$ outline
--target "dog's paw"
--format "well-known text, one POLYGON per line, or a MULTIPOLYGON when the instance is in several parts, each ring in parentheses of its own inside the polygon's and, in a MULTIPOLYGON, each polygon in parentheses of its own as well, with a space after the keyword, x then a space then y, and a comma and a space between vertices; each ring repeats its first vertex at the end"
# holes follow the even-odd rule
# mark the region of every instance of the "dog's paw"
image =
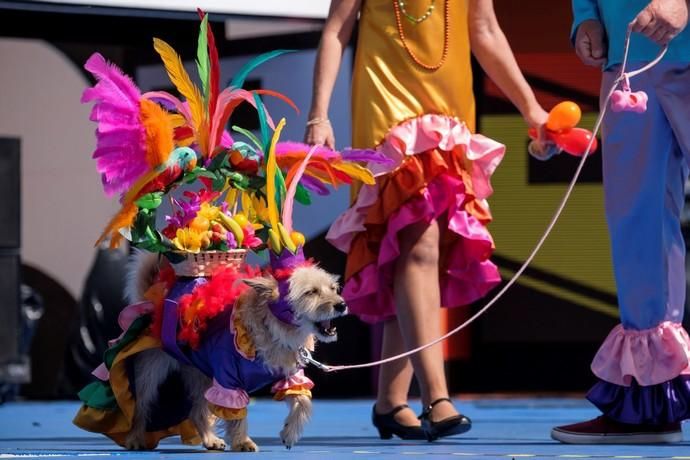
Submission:
POLYGON ((220 438, 216 436, 209 436, 203 443, 205 448, 208 450, 224 451, 226 447, 225 441, 220 438))
POLYGON ((233 452, 258 452, 259 450, 258 446, 249 438, 247 438, 244 440, 233 444, 231 448, 233 452))
POLYGON ((130 433, 125 440, 125 448, 129 450, 143 450, 147 449, 144 438, 143 434, 139 433, 130 433))
POLYGON ((280 433, 280 437, 283 444, 289 451, 292 447, 296 444, 300 437, 300 433, 298 431, 291 428, 292 425, 286 424, 283 429, 280 433))

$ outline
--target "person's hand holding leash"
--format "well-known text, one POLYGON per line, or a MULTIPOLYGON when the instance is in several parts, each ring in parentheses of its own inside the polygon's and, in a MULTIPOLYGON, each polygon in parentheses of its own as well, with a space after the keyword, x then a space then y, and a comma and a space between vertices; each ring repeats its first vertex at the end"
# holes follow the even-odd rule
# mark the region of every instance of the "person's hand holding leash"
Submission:
POLYGON ((631 24, 633 31, 641 33, 660 45, 666 45, 677 35, 684 29, 688 21, 688 5, 687 0, 652 0, 637 16, 631 24))

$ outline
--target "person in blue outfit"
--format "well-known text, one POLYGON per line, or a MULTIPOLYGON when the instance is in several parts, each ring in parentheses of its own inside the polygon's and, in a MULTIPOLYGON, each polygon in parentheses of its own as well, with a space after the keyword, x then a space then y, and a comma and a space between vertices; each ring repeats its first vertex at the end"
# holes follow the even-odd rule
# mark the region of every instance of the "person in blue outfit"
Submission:
POLYGON ((690 418, 690 339, 681 324, 685 299, 685 247, 680 225, 690 153, 690 29, 685 28, 688 16, 688 0, 572 0, 574 20, 572 32, 576 52, 584 64, 603 67, 601 103, 618 76, 623 59, 626 33, 630 24, 633 32, 626 69, 636 69, 653 60, 659 53, 662 45, 669 45, 661 63, 629 81, 634 91, 645 91, 648 97, 646 113, 608 111, 603 122, 603 171, 606 215, 608 223, 621 322, 607 337, 593 360, 591 368, 598 380, 586 397, 604 413, 594 420, 553 428, 551 435, 557 441, 582 444, 678 442, 682 440, 681 421, 690 418))

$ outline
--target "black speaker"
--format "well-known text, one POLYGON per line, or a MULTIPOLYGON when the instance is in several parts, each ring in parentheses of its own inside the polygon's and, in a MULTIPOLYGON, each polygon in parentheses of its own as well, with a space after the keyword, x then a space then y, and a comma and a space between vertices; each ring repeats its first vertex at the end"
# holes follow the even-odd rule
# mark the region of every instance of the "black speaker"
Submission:
POLYGON ((0 367, 9 362, 16 360, 18 356, 19 332, 19 316, 20 294, 19 286, 20 282, 20 259, 18 254, 10 255, 3 255, 0 252, 0 367))
POLYGON ((20 242, 20 141, 16 138, 0 138, 0 380, 5 381, 13 380, 11 374, 16 373, 16 362, 19 357, 20 284, 20 256, 19 252, 20 242))
POLYGON ((17 249, 21 246, 20 241, 20 140, 16 138, 0 138, 0 249, 17 249))

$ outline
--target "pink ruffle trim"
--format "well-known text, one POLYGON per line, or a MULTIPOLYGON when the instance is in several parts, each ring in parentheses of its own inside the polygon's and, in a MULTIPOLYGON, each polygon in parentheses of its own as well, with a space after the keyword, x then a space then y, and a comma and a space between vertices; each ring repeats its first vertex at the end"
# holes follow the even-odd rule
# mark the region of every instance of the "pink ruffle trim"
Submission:
MULTIPOLYGON (((150 302, 141 302, 139 303, 130 305, 124 308, 120 313, 118 317, 118 323, 122 331, 122 333, 116 338, 109 341, 107 346, 111 347, 118 343, 135 320, 141 316, 149 313, 153 311, 153 304, 150 302)), ((103 362, 97 368, 92 371, 92 375, 103 381, 107 381, 109 378, 109 371, 103 362)))
POLYGON ((247 407, 249 403, 249 397, 246 391, 239 389, 230 389, 222 387, 214 378, 212 386, 204 393, 206 400, 216 405, 227 408, 234 409, 241 409, 247 407))
MULTIPOLYGON (((454 118, 433 114, 426 114, 402 123, 391 129, 379 149, 385 155, 395 161, 386 164, 374 163, 367 165, 376 177, 389 173, 400 166, 405 157, 421 153, 438 147, 442 150, 450 151, 459 146, 463 146, 466 157, 472 161, 471 177, 473 190, 477 199, 484 200, 493 192, 490 182, 490 178, 505 154, 505 146, 487 137, 477 134, 472 134, 464 123, 454 118)), ((365 230, 364 225, 366 209, 375 203, 378 197, 378 185, 362 186, 356 203, 336 220, 328 232, 327 239, 337 248, 343 252, 348 253, 353 239, 357 233, 365 230)))
POLYGON ((690 354, 690 339, 687 333, 680 324, 667 321, 654 328, 639 331, 626 329, 619 325, 614 328, 601 346, 592 363, 591 368, 594 374, 604 381, 623 386, 630 386, 633 377, 640 386, 651 386, 672 380, 682 374, 690 374, 689 358, 690 354))
POLYGON ((500 276, 496 266, 488 259, 492 251, 492 239, 485 226, 461 207, 464 200, 464 184, 460 180, 444 174, 426 187, 421 197, 405 203, 389 220, 386 235, 382 241, 377 263, 366 266, 345 283, 343 295, 348 302, 350 310, 364 321, 373 323, 393 317, 396 313, 392 290, 395 262, 400 254, 398 232, 413 223, 423 221, 428 223, 439 218, 447 212, 449 217, 448 229, 460 236, 444 255, 447 269, 440 277, 441 303, 447 307, 466 305, 482 297, 500 282, 500 276))
POLYGON ((275 383, 271 388, 271 392, 274 393, 296 387, 300 386, 308 389, 312 389, 314 387, 314 383, 310 379, 304 375, 302 368, 299 371, 292 375, 275 383))
MULTIPOLYGON (((386 235, 382 241, 377 263, 366 266, 346 282, 343 292, 352 312, 365 321, 373 323, 395 316, 395 309, 392 288, 395 261, 399 255, 398 232, 416 222, 430 222, 444 215, 448 215, 448 229, 460 237, 443 255, 447 272, 439 274, 442 306, 453 307, 468 304, 482 297, 500 282, 500 276, 496 267, 489 259, 493 246, 491 235, 480 221, 464 210, 465 184, 459 179, 446 173, 435 178, 422 192, 422 196, 404 203, 389 219, 386 235)), ((493 192, 489 179, 504 156, 505 146, 484 136, 471 133, 465 124, 454 118, 431 113, 407 121, 391 129, 379 150, 394 161, 391 165, 372 164, 368 166, 376 176, 387 174, 401 165, 405 157, 438 148, 445 151, 462 151, 473 167, 470 172, 474 196, 482 201, 493 192)), ((364 224, 368 209, 377 202, 379 193, 377 185, 362 187, 356 203, 336 220, 328 232, 327 239, 339 250, 348 253, 356 234, 366 230, 364 224)))

